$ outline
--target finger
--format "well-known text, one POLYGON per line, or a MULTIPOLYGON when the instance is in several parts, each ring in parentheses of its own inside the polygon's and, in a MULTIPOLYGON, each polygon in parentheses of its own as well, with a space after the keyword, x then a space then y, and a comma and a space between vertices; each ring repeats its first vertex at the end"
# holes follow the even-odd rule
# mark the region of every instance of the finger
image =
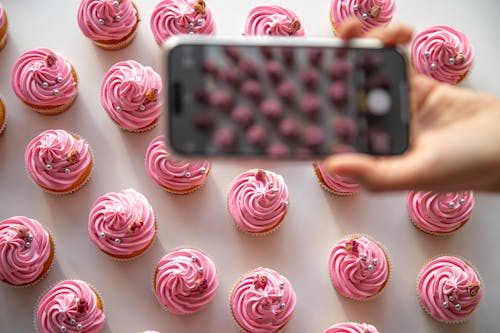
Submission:
POLYGON ((413 29, 405 25, 401 24, 395 24, 387 27, 379 27, 372 30, 367 33, 366 36, 367 37, 378 39, 383 42, 384 45, 390 46, 394 46, 400 44, 406 44, 410 42, 412 38, 413 34, 413 29))
POLYGON ((414 74, 410 79, 410 87, 414 104, 415 110, 418 112, 426 103, 431 95, 435 90, 438 86, 438 83, 434 80, 428 77, 418 74, 414 74))
POLYGON ((340 38, 347 40, 354 38, 358 38, 363 36, 364 33, 362 29, 362 25, 360 21, 357 19, 353 17, 346 19, 338 28, 336 32, 336 35, 340 38))

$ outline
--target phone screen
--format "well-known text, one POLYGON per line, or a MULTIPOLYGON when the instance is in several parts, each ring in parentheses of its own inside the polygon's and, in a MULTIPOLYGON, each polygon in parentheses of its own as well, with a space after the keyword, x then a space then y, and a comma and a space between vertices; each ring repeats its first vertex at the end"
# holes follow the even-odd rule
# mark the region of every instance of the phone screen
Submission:
POLYGON ((203 44, 179 44, 169 51, 167 58, 168 96, 168 117, 167 136, 171 147, 175 153, 190 156, 268 156, 272 158, 307 158, 322 157, 340 152, 355 151, 376 155, 391 155, 403 153, 408 148, 408 95, 405 58, 394 48, 315 47, 286 45, 235 45, 211 43, 203 44))

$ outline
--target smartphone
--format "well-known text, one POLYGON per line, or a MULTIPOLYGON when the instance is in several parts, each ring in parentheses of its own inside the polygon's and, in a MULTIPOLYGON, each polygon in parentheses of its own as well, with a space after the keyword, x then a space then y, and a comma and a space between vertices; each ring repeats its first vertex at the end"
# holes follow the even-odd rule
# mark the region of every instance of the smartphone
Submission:
POLYGON ((360 39, 346 42, 334 39, 316 39, 272 37, 242 37, 226 38, 210 36, 188 35, 171 37, 166 43, 165 66, 167 122, 167 143, 175 154, 187 157, 261 157, 295 159, 315 159, 342 152, 354 151, 375 155, 390 155, 401 154, 407 149, 409 141, 409 100, 406 58, 398 48, 385 47, 377 40, 360 39))

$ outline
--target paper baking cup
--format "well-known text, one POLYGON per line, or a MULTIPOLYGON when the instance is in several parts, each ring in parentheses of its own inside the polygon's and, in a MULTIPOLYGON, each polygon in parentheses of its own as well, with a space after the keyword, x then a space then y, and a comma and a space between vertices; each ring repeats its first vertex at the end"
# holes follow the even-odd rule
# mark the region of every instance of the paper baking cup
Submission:
POLYGON ((423 232, 434 236, 449 236, 460 230, 470 219, 471 218, 466 219, 464 222, 463 221, 459 227, 449 232, 437 233, 439 232, 434 232, 427 230, 422 227, 417 223, 414 220, 409 214, 408 217, 411 223, 417 228, 423 232))
POLYGON ((328 186, 326 184, 323 177, 318 170, 317 166, 313 164, 313 168, 316 176, 318 180, 318 182, 322 188, 331 194, 341 197, 347 197, 352 196, 359 193, 359 189, 353 192, 341 192, 334 190, 328 186))
POLYGON ((7 114, 5 106, 0 98, 0 105, 1 103, 4 107, 3 106, 4 112, 4 118, 3 123, 0 124, 0 135, 2 134, 6 127, 8 118, 8 114, 7 114))

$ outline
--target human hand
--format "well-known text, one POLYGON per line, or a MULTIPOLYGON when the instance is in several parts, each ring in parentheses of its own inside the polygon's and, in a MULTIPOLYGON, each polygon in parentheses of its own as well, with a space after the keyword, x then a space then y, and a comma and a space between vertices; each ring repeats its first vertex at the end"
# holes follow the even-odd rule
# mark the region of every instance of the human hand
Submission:
MULTIPOLYGON (((493 96, 445 84, 415 73, 410 70, 410 84, 412 131, 411 147, 405 154, 394 157, 376 157, 354 153, 336 155, 326 159, 326 166, 329 172, 340 174, 358 182, 364 187, 372 191, 415 190, 451 191, 469 190, 500 191, 500 100, 493 96)), ((375 29, 364 35, 358 20, 350 20, 345 22, 338 32, 340 37, 346 39, 363 36, 377 38, 387 45, 406 44, 412 39, 412 29, 401 25, 393 25, 387 28, 375 29)))

